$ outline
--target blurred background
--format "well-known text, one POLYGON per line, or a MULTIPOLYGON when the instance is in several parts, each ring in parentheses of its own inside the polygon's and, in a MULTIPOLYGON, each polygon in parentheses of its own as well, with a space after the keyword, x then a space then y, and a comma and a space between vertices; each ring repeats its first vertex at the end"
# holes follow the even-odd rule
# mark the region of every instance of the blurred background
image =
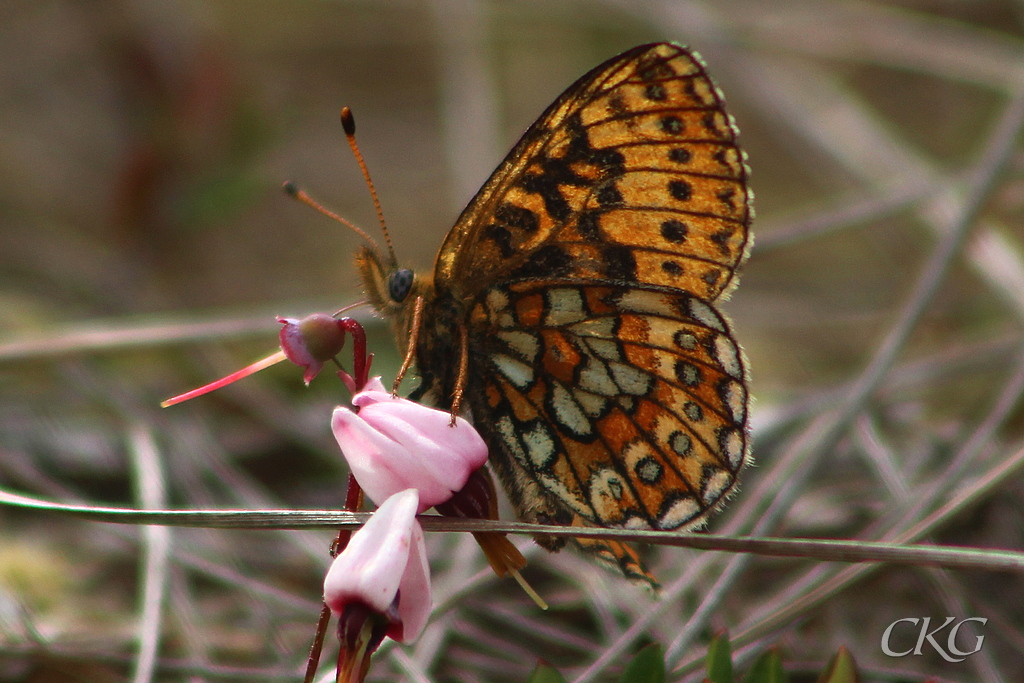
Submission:
MULTIPOLYGON (((756 194, 755 248, 727 310, 750 359, 755 400, 754 469, 712 531, 834 538, 913 539, 982 547, 1022 548, 1024 486, 1014 473, 1024 445, 1018 398, 1024 385, 1024 160, 1018 139, 1024 84, 1024 5, 1013 0, 845 2, 793 0, 491 2, 464 0, 14 2, 0 5, 0 484, 25 495, 86 504, 189 508, 339 508, 346 474, 328 427, 329 410, 348 396, 326 373, 306 389, 296 368, 280 366, 213 395, 164 411, 158 401, 223 375, 275 349, 277 316, 332 311, 361 298, 350 258, 360 238, 284 196, 279 185, 290 179, 374 235, 374 208, 337 122, 340 106, 349 105, 401 261, 428 269, 448 227, 525 128, 572 81, 603 60, 638 43, 672 39, 702 53, 740 127, 756 194)), ((811 680, 840 644, 852 650, 868 681, 1004 681, 1024 670, 1024 592, 1019 574, 873 566, 850 573, 841 565, 652 548, 647 557, 666 589, 660 602, 568 551, 551 556, 518 539, 531 561, 526 576, 553 606, 541 614, 513 583, 493 578, 470 537, 431 534, 436 619, 416 646, 383 650, 370 680, 521 681, 542 657, 575 681, 614 680, 631 654, 650 640, 666 644, 673 680, 692 680, 710 634, 724 628, 737 637, 739 670, 768 646, 779 645, 795 681, 811 680), (982 651, 956 664, 927 649, 919 656, 887 657, 878 644, 887 625, 902 617, 981 617, 982 651)), ((317 615, 331 532, 147 530, 3 508, 0 512, 0 681, 299 681, 317 615)), ((389 382, 398 366, 387 328, 366 317, 379 370, 389 382)), ((892 649, 912 649, 917 634, 907 631, 892 649)))

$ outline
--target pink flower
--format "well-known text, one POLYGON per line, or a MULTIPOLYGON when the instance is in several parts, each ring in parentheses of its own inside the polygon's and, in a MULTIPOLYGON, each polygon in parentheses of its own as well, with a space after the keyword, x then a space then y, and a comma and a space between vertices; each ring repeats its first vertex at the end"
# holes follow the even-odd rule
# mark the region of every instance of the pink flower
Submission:
POLYGON ((343 348, 345 332, 338 319, 326 314, 316 313, 301 319, 279 317, 278 321, 283 325, 278 334, 281 348, 288 360, 304 368, 304 380, 307 385, 320 370, 325 362, 335 357, 343 348))
POLYGON ((377 503, 408 487, 419 490, 419 512, 449 500, 453 494, 464 487, 471 473, 483 466, 487 459, 487 448, 481 437, 470 424, 460 417, 452 427, 450 414, 402 398, 392 397, 377 377, 369 380, 365 388, 353 397, 352 403, 360 409, 358 413, 344 407, 335 408, 332 420, 332 429, 356 480, 371 500, 377 503))
POLYGON ((420 502, 416 489, 407 489, 389 497, 374 513, 366 524, 353 534, 348 544, 333 562, 324 582, 324 601, 336 615, 342 615, 350 604, 360 603, 388 620, 386 635, 400 642, 408 642, 416 639, 426 624, 431 610, 429 571, 422 530, 415 517, 420 502))
POLYGON ((422 632, 431 612, 430 577, 422 530, 415 517, 419 502, 417 490, 407 489, 388 498, 362 527, 354 533, 345 549, 335 559, 324 581, 324 601, 338 618, 338 631, 340 642, 337 681, 362 682, 368 670, 371 656, 386 635, 399 642, 412 642, 422 632))

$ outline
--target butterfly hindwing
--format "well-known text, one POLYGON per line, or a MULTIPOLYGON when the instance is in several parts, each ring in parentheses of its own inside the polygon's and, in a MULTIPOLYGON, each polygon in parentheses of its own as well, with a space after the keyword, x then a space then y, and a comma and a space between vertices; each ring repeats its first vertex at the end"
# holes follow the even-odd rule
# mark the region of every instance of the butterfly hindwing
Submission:
MULTIPOLYGON (((657 290, 535 281, 492 287, 471 316, 472 324, 492 330, 473 350, 472 367, 481 384, 482 397, 473 404, 478 428, 516 467, 502 476, 508 480, 513 472, 539 485, 553 508, 597 526, 674 529, 698 524, 732 486, 746 456, 746 393, 743 360, 724 320, 703 301, 689 294, 657 290)), ((508 485, 517 486, 514 475, 508 485)))

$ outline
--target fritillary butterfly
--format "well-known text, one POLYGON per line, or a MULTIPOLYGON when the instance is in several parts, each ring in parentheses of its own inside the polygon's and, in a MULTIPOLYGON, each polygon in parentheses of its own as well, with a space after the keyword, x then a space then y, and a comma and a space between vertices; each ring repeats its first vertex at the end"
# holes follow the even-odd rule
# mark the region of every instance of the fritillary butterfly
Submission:
MULTIPOLYGON (((688 529, 700 524, 729 493, 748 458, 748 395, 745 359, 716 303, 731 290, 750 244, 751 200, 744 154, 736 144, 737 130, 700 58, 681 46, 661 43, 637 46, 599 65, 567 89, 528 130, 460 216, 441 246, 432 275, 415 274, 365 246, 356 257, 371 303, 393 323, 400 346, 412 346, 421 384, 413 396, 444 407, 463 400, 490 449, 492 463, 522 520, 548 524, 653 529, 688 529)), ((617 566, 630 578, 653 582, 634 549, 623 543, 579 540, 581 546, 617 566)), ((538 537, 538 543, 554 551, 565 541, 538 537)))

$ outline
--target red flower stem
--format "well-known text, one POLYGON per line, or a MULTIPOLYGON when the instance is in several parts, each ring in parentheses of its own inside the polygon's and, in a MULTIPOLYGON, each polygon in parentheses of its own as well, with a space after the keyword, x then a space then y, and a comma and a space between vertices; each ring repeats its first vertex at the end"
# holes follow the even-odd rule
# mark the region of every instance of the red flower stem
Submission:
POLYGON ((320 614, 314 639, 307 661, 307 665, 304 678, 302 683, 312 683, 315 677, 320 661, 323 646, 331 614, 330 608, 324 603, 320 614))
MULTIPOLYGON (((361 488, 353 475, 349 473, 345 505, 343 509, 350 512, 358 512, 362 505, 363 499, 363 494, 361 488)), ((351 531, 343 528, 339 530, 338 535, 331 548, 331 556, 335 557, 343 551, 351 536, 351 531)))
MULTIPOLYGON (((338 320, 339 327, 351 335, 353 342, 353 379, 357 393, 367 384, 370 361, 366 349, 366 337, 364 328, 354 319, 346 317, 338 320)), ((304 683, 312 683, 318 668, 331 614, 330 609, 325 603, 322 608, 313 642, 307 662, 304 683)), ((344 510, 356 513, 362 506, 363 496, 361 488, 353 475, 349 473, 344 510)), ((341 529, 331 546, 330 553, 332 558, 342 552, 350 539, 352 533, 346 529, 341 529)))
POLYGON ((366 334, 362 325, 352 318, 345 317, 338 320, 339 325, 342 329, 350 334, 353 340, 353 378, 355 382, 357 393, 364 387, 368 379, 369 364, 367 357, 366 334))

